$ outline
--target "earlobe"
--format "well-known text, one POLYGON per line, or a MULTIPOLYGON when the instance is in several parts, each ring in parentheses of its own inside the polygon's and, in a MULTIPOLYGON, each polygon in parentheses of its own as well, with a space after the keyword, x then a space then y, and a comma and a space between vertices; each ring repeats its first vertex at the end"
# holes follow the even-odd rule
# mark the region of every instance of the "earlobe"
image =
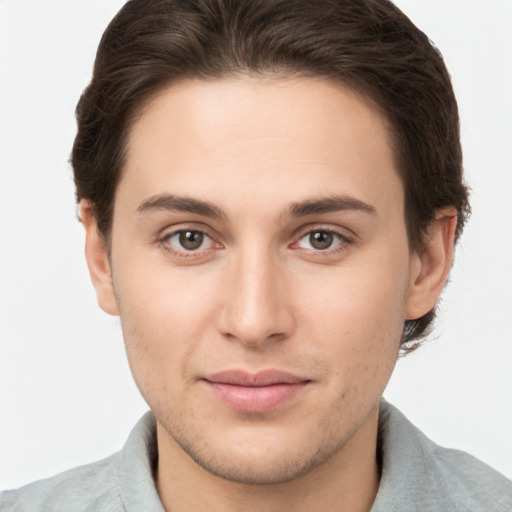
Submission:
POLYGON ((97 227, 96 217, 91 203, 87 200, 81 200, 79 206, 79 217, 85 229, 86 234, 85 249, 85 254, 91 279, 95 289, 99 306, 106 312, 112 315, 118 315, 118 309, 114 291, 108 249, 103 238, 100 234, 97 227))
POLYGON ((414 255, 409 291, 406 307, 406 319, 411 320, 419 318, 429 312, 435 305, 443 289, 452 265, 454 251, 455 237, 457 222, 457 213, 455 207, 448 207, 437 210, 435 218, 430 227, 424 245, 422 253, 414 255))

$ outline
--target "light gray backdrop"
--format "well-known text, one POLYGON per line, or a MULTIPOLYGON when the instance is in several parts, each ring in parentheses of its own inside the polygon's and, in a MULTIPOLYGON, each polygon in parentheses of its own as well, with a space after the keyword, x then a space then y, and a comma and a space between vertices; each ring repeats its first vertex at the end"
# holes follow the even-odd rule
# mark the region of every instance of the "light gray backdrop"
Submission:
MULTIPOLYGON (((74 106, 89 79, 97 42, 105 26, 122 4, 123 0, 0 0, 0 488, 14 487, 105 456, 120 448, 132 426, 147 407, 134 386, 126 363, 118 319, 108 317, 97 307, 83 256, 83 232, 76 218, 70 167, 67 162, 74 135, 74 106)), ((512 338, 509 327, 512 314, 511 214, 512 78, 512 0, 398 0, 398 5, 440 46, 451 72, 461 111, 466 172, 473 191, 473 217, 457 253, 451 282, 445 293, 438 327, 427 346, 400 362, 385 395, 438 443, 467 450, 512 478, 512 338)))

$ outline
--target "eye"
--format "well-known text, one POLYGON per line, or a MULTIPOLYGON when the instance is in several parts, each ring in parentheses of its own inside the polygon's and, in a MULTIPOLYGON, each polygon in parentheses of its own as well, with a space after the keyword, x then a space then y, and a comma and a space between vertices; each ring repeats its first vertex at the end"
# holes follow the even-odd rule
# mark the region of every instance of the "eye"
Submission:
POLYGON ((164 240, 164 243, 172 248, 173 250, 191 252, 196 251, 210 247, 213 241, 210 237, 201 231, 189 230, 181 230, 167 236, 164 240))
POLYGON ((304 249, 319 251, 325 251, 331 249, 340 245, 347 241, 346 238, 339 234, 331 231, 323 230, 317 230, 309 232, 298 241, 297 246, 304 249))

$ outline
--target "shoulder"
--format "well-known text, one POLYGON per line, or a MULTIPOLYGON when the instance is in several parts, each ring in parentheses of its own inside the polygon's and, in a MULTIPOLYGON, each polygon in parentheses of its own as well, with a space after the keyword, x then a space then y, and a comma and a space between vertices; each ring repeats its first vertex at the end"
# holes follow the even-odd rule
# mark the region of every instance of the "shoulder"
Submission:
POLYGON ((65 511, 82 512, 117 512, 145 510, 164 512, 153 481, 153 471, 157 458, 156 428, 154 417, 148 412, 134 427, 121 451, 104 460, 70 470, 49 479, 39 481, 18 489, 0 493, 0 512, 61 512, 65 511))
POLYGON ((382 474, 381 485, 373 512, 379 512, 394 504, 393 510, 417 510, 435 512, 449 510, 459 512, 512 512, 512 482, 476 458, 461 451, 442 448, 429 439, 403 416, 397 409, 383 401, 381 405, 380 438, 382 461, 382 474))
POLYGON ((117 489, 115 474, 115 461, 117 454, 107 459, 67 471, 51 478, 32 483, 19 489, 0 493, 0 511, 5 512, 54 512, 72 509, 75 512, 121 512, 123 508, 119 493, 117 489))
POLYGON ((431 445, 431 451, 429 457, 433 470, 437 476, 436 480, 440 490, 445 497, 454 501, 455 510, 467 511, 504 512, 512 512, 512 482, 489 466, 472 456, 462 451, 443 448, 436 445, 427 439, 431 445))

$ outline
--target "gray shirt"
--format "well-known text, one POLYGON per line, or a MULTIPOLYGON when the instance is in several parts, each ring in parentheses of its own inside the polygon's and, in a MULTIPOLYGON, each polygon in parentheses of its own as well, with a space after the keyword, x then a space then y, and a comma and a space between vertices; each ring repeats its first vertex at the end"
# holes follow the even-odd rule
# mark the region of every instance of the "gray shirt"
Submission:
MULTIPOLYGON (((395 408, 382 400, 380 413, 379 438, 382 473, 379 490, 371 512, 398 512, 402 511, 443 512, 512 512, 512 482, 475 458, 463 452, 441 448, 428 439, 395 408)), ((105 460, 71 470, 49 479, 30 484, 18 490, 0 493, 0 512, 164 512, 155 487, 152 475, 157 460, 155 420, 151 413, 147 413, 136 425, 122 450, 105 460)))

